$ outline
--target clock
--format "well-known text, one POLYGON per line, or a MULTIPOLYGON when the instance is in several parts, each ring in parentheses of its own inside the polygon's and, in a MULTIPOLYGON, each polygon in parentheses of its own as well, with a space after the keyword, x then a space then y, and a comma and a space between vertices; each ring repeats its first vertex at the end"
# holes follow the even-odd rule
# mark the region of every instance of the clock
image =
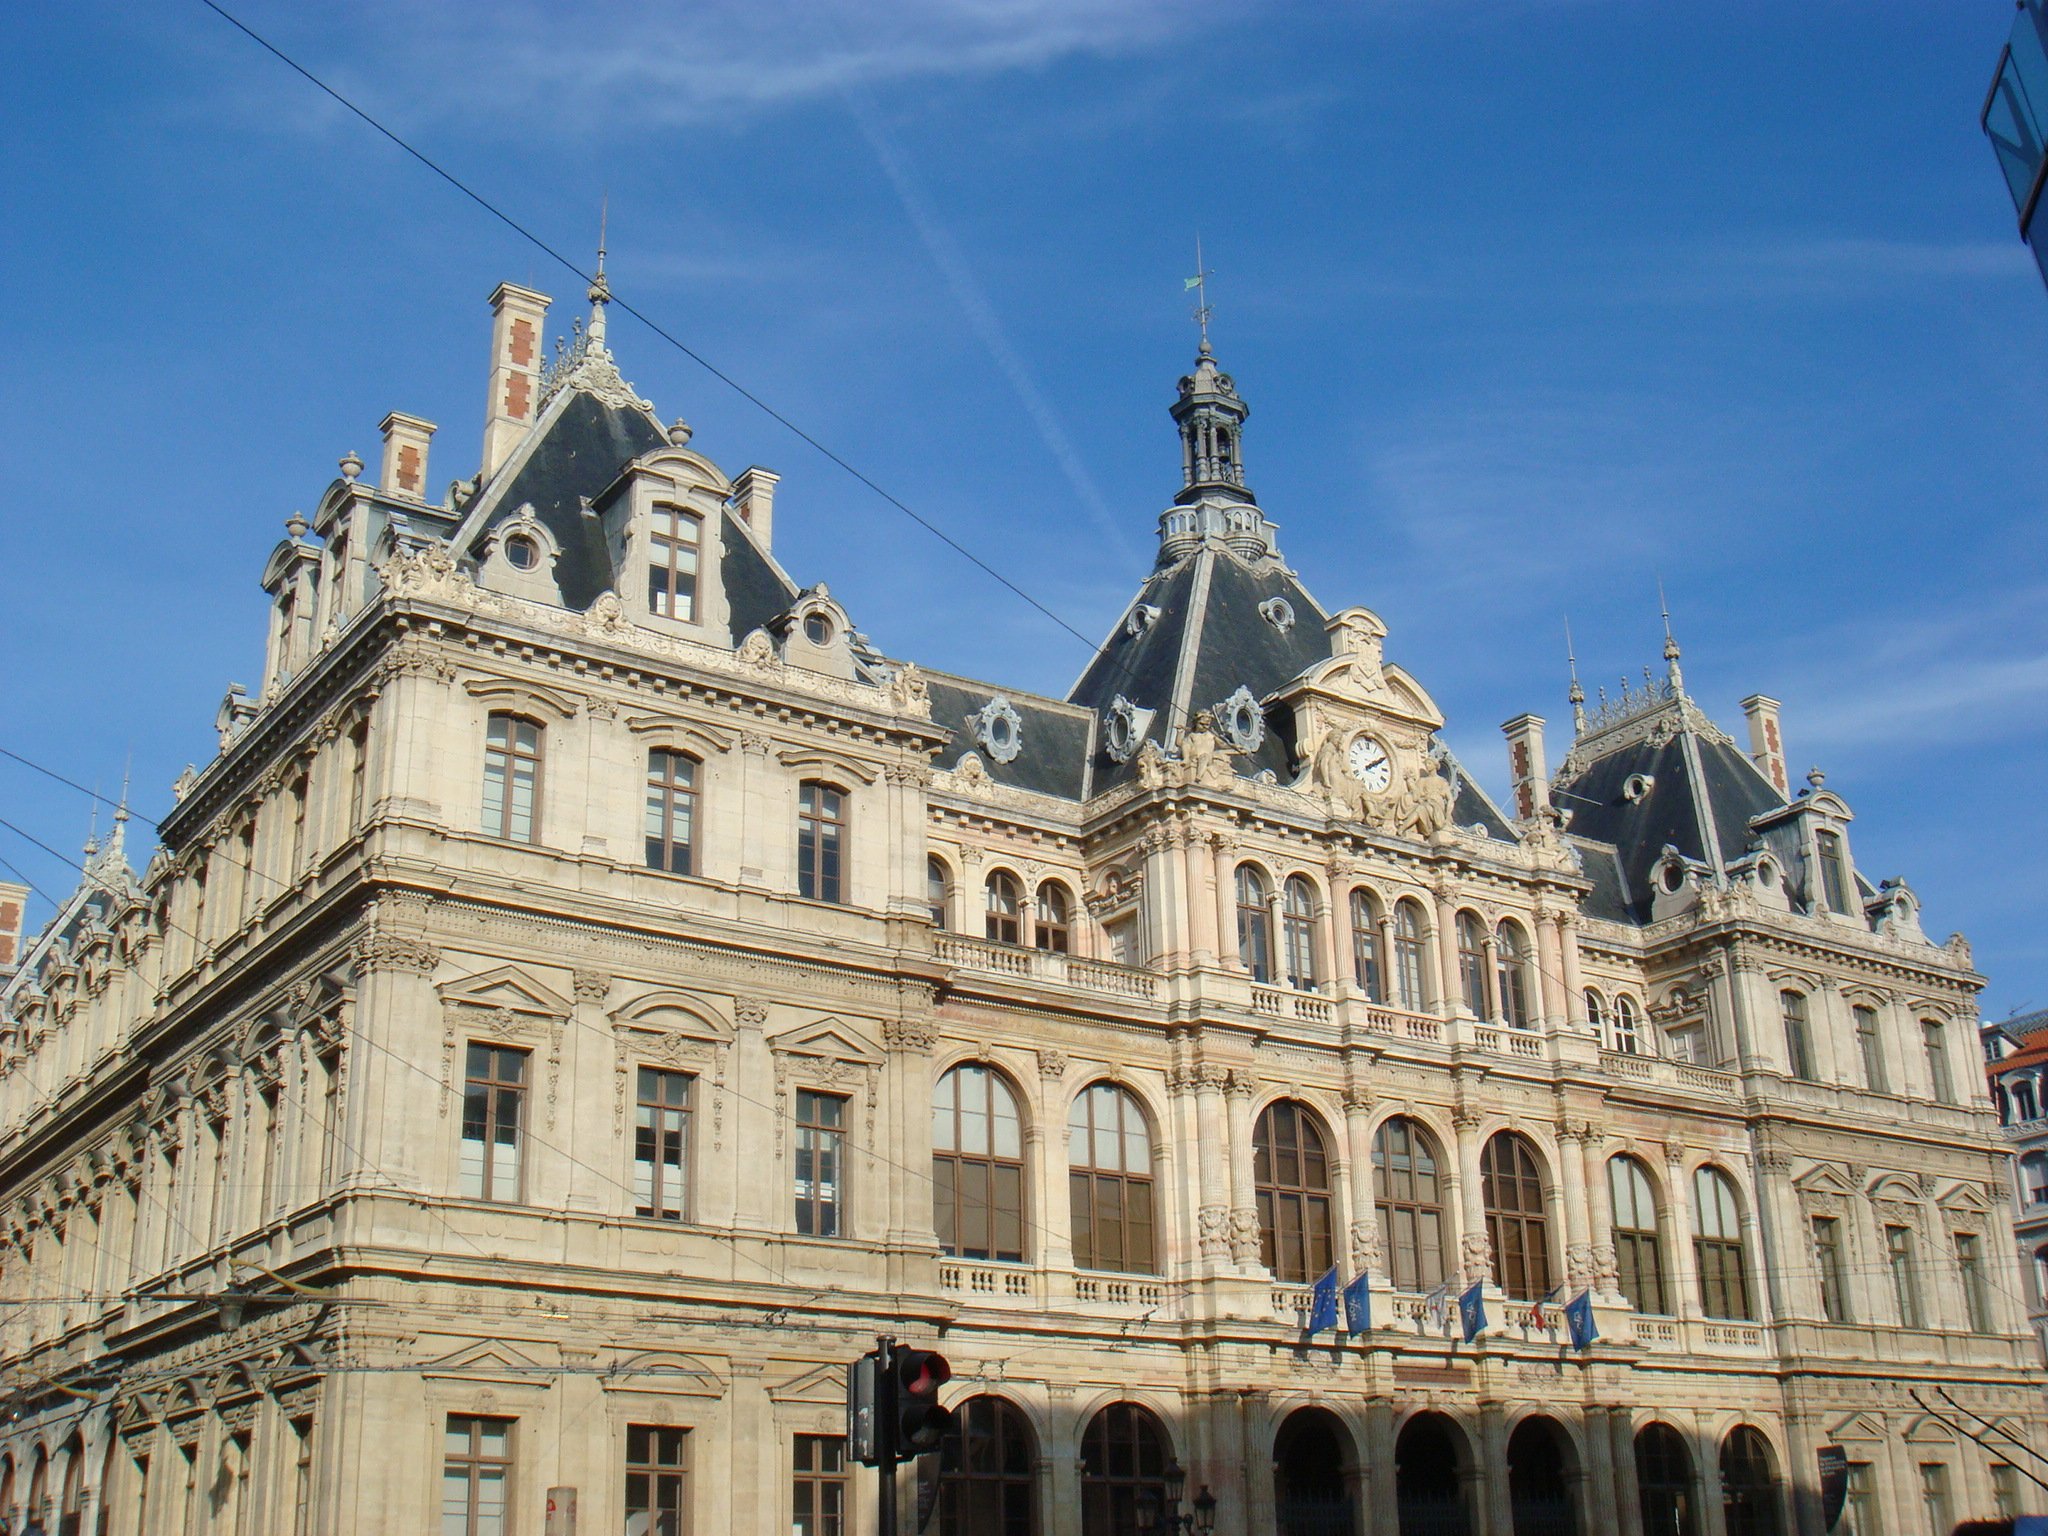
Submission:
POLYGON ((1386 747, 1371 735, 1362 733, 1350 743, 1347 755, 1347 765, 1351 774, 1370 792, 1381 793, 1388 789, 1392 780, 1392 763, 1386 747))

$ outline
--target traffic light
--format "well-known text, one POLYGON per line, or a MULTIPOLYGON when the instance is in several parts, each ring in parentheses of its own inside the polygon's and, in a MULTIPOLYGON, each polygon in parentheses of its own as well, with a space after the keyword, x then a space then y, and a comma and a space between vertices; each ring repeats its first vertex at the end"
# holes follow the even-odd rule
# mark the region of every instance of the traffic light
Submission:
POLYGON ((892 1405, 895 1422, 894 1451, 896 1460, 906 1460, 938 1449, 952 1423, 953 1413, 938 1402, 938 1391, 951 1377, 950 1366, 943 1356, 935 1352, 897 1347, 891 1351, 892 1405))
POLYGON ((879 1415, 884 1410, 881 1360, 878 1352, 872 1351, 855 1360, 849 1368, 847 1390, 847 1455, 850 1460, 869 1467, 882 1465, 879 1415))

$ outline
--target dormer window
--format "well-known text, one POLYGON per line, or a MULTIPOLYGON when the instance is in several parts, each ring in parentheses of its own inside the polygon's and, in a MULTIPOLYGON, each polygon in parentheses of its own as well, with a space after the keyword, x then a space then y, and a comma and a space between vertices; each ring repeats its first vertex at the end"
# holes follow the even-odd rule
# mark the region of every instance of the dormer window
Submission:
POLYGON ((504 547, 507 560, 514 568, 523 571, 531 570, 538 564, 540 556, 539 547, 531 537, 518 535, 507 540, 504 547))
POLYGON ((829 616, 819 611, 812 611, 803 619, 803 627, 806 638, 814 646, 823 647, 829 644, 833 636, 833 627, 829 616))
POLYGON ((699 562, 703 521, 695 514, 675 505, 658 505, 653 508, 649 566, 649 611, 654 615, 689 623, 696 622, 699 562))
POLYGON ((1844 914, 1852 912, 1847 864, 1840 833, 1823 829, 1816 832, 1815 839, 1823 899, 1829 910, 1844 914))

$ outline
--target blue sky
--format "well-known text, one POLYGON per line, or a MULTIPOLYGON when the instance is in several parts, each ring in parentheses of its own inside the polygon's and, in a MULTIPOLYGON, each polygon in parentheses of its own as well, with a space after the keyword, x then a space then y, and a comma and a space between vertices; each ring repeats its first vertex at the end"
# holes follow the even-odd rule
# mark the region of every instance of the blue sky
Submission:
MULTIPOLYGON (((1567 745, 1562 628, 1568 613, 1589 686, 1657 661, 1661 573, 1696 697, 1739 734, 1742 695, 1781 697, 1789 752, 1853 804, 1859 866, 1913 882, 1935 937, 1963 929, 1990 977, 1986 1014, 2048 1002, 2041 759, 2047 698, 2048 306, 1975 117, 2012 13, 2009 0, 1685 6, 1456 0, 1197 7, 1140 0, 437 6, 240 1, 240 15, 567 251, 588 252, 608 192, 614 287, 1090 635, 1105 631, 1143 571, 1179 466, 1166 406, 1195 343, 1181 287, 1199 233, 1214 277, 1216 348, 1252 403, 1247 467, 1290 560, 1328 607, 1363 601, 1390 622, 1389 649, 1446 707, 1451 744, 1497 789, 1504 777, 1498 722, 1533 707, 1567 745)), ((475 471, 491 287, 505 277, 554 293, 565 329, 577 283, 191 1, 81 3, 0 17, 5 240, 0 240, 0 605, 1 744, 113 792, 132 753, 137 807, 159 813, 181 766, 208 758, 222 689, 260 671, 262 562, 292 510, 312 507, 345 449, 374 460, 377 420, 394 407, 436 420, 435 483, 475 471)), ((626 317, 612 333, 626 375, 725 466, 778 469, 777 549, 801 581, 826 580, 881 647, 931 664, 1063 694, 1085 649, 626 317)), ((0 814, 68 851, 87 833, 85 800, 0 759, 0 814)), ((61 863, 0 831, 0 856, 53 891, 71 883, 61 863)))

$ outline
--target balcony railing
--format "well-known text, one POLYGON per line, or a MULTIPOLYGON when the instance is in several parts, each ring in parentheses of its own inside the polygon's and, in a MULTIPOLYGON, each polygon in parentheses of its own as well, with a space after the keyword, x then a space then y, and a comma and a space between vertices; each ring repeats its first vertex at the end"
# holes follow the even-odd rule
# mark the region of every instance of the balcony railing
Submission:
POLYGON ((1071 986, 1118 996, 1151 999, 1157 994, 1158 978, 1150 971, 1120 964, 941 932, 934 936, 934 953, 942 963, 1057 986, 1071 986))

